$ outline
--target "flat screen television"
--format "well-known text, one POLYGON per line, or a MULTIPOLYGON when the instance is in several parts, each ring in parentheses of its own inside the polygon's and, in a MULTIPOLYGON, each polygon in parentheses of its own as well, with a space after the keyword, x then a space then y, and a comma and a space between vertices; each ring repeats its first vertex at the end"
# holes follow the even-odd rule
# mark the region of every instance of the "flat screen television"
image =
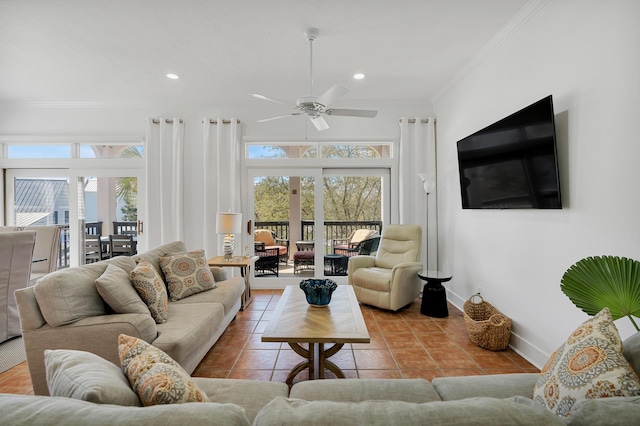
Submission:
POLYGON ((551 95, 510 115, 458 141, 457 146, 462 204, 463 209, 562 209, 560 189, 552 96, 551 95))

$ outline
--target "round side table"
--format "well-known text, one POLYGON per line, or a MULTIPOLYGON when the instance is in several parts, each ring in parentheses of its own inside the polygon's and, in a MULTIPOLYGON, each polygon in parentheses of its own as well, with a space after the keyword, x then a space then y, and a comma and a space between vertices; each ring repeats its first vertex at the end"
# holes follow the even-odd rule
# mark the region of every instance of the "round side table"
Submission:
POLYGON ((444 282, 450 281, 452 277, 450 274, 434 270, 424 270, 418 273, 419 278, 426 281, 425 285, 424 285, 420 312, 424 315, 433 317, 442 318, 448 316, 448 311, 446 295, 446 291, 442 284, 444 282))

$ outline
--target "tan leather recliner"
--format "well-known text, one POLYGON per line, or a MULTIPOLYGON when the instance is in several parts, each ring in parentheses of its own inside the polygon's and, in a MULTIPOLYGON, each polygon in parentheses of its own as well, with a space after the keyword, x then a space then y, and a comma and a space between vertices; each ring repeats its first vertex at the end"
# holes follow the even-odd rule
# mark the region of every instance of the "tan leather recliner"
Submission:
POLYGON ((419 294, 423 284, 417 274, 424 268, 420 261, 422 234, 422 228, 417 225, 387 225, 383 230, 379 247, 375 256, 354 256, 349 259, 348 268, 348 282, 353 288, 359 302, 381 308, 395 311, 411 303, 419 294))

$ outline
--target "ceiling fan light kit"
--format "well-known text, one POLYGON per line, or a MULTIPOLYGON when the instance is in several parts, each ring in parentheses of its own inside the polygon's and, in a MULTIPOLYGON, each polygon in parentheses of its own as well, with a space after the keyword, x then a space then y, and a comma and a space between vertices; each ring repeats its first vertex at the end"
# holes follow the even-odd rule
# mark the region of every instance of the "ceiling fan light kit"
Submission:
MULTIPOLYGON (((305 114, 318 131, 328 130, 329 126, 322 114, 338 116, 374 118, 378 112, 374 110, 344 109, 337 109, 329 108, 330 105, 350 91, 350 89, 342 85, 336 84, 330 88, 319 97, 311 95, 299 97, 294 104, 274 98, 259 94, 252 94, 254 97, 290 107, 297 111, 289 114, 258 120, 258 122, 264 122, 287 117, 305 114)), ((315 28, 307 28, 304 33, 310 45, 310 93, 313 93, 313 42, 320 32, 315 28)))

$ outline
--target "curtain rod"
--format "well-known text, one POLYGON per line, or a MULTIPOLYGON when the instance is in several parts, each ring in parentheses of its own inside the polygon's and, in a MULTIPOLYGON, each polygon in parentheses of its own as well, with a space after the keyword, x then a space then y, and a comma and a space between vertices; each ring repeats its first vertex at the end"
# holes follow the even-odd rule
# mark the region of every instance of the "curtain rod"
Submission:
MULTIPOLYGON (((216 120, 211 119, 210 121, 209 119, 209 124, 214 124, 214 125, 218 124, 218 121, 216 120)), ((232 120, 224 119, 222 121, 223 124, 230 124, 232 120)), ((237 120, 237 124, 240 124, 240 120, 238 118, 237 120)), ((204 120, 202 120, 202 123, 206 123, 206 121, 204 120)))
MULTIPOLYGON (((173 124, 174 120, 172 119, 165 119, 165 123, 168 124, 173 124)), ((157 119, 153 119, 152 122, 154 124, 159 124, 160 122, 161 121, 157 119)), ((179 123, 182 124, 183 122, 183 120, 181 119, 179 119, 179 123)))
MULTIPOLYGON (((407 119, 408 123, 412 124, 416 123, 416 119, 407 119)), ((423 124, 425 124, 429 122, 429 119, 422 119, 419 121, 423 124)), ((400 122, 402 122, 402 119, 397 120, 400 122)), ((434 121, 435 123, 435 118, 434 121)))

